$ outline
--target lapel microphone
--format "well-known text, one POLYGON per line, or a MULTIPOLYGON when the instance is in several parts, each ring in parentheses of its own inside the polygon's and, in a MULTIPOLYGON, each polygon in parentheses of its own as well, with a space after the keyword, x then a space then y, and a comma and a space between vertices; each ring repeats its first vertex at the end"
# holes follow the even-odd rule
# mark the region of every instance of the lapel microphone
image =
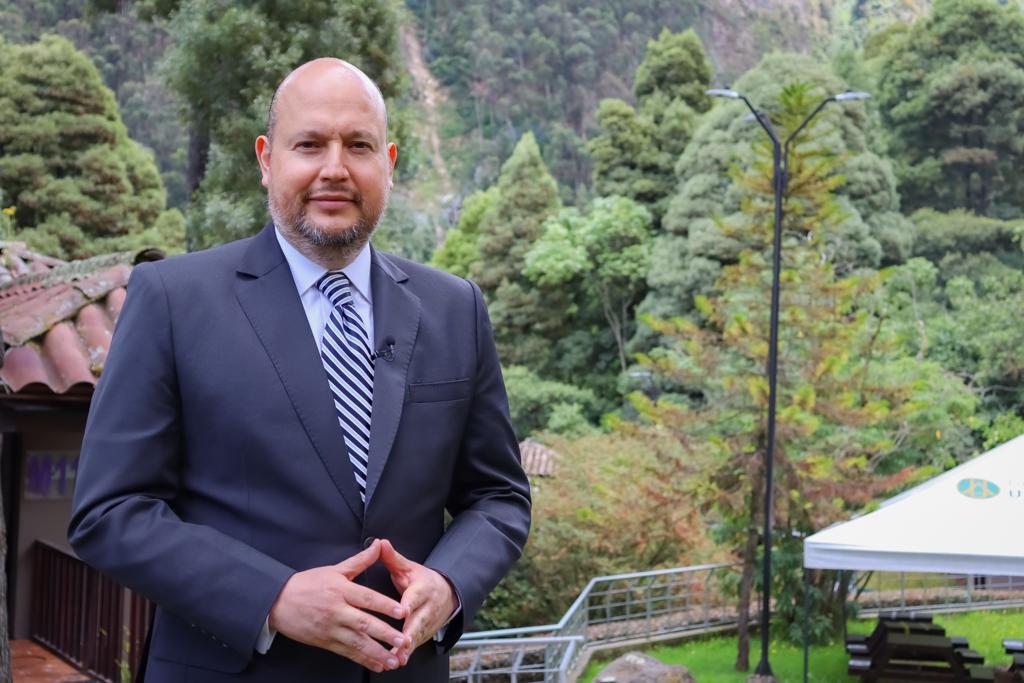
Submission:
POLYGON ((395 345, 396 343, 394 337, 389 335, 384 340, 384 345, 375 351, 369 356, 372 361, 381 358, 388 362, 393 361, 395 356, 395 345))

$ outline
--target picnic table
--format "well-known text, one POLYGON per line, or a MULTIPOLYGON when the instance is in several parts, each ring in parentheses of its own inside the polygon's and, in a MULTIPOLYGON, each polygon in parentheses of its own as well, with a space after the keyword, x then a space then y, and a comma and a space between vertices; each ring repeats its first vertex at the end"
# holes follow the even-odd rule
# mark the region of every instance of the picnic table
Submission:
POLYGON ((940 627, 928 628, 923 621, 901 622, 880 620, 874 632, 861 642, 847 642, 847 648, 853 656, 850 660, 848 670, 850 674, 859 676, 864 683, 893 683, 915 681, 957 682, 976 681, 994 681, 995 671, 990 667, 983 666, 983 657, 967 647, 966 640, 946 637, 940 627))

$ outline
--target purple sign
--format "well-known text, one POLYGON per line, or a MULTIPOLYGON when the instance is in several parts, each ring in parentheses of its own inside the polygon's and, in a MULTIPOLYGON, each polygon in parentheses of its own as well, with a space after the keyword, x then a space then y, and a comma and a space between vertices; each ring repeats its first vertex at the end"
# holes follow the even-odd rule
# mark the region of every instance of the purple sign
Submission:
POLYGON ((26 456, 24 498, 30 500, 58 500, 70 498, 73 494, 78 464, 78 452, 28 452, 26 456))

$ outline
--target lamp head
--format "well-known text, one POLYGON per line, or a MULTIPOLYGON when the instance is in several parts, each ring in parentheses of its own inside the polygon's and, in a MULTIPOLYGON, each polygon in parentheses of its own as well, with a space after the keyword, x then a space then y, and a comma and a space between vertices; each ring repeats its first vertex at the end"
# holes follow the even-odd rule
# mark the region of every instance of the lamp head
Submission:
POLYGON ((734 90, 714 88, 706 90, 705 93, 710 96, 727 98, 732 99, 740 99, 740 94, 734 90))
POLYGON ((864 100, 871 97, 870 93, 859 91, 848 91, 836 95, 832 98, 837 102, 840 102, 856 100, 864 100))

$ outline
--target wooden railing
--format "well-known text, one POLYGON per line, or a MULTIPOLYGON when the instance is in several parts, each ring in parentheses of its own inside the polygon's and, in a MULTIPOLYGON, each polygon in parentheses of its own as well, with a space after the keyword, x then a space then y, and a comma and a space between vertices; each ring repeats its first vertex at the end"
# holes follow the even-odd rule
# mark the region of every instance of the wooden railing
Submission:
POLYGON ((51 545, 37 541, 33 549, 32 603, 30 629, 32 638, 61 655, 90 675, 108 683, 124 683, 132 681, 139 667, 144 641, 149 628, 152 611, 149 602, 89 567, 75 557, 51 545))

